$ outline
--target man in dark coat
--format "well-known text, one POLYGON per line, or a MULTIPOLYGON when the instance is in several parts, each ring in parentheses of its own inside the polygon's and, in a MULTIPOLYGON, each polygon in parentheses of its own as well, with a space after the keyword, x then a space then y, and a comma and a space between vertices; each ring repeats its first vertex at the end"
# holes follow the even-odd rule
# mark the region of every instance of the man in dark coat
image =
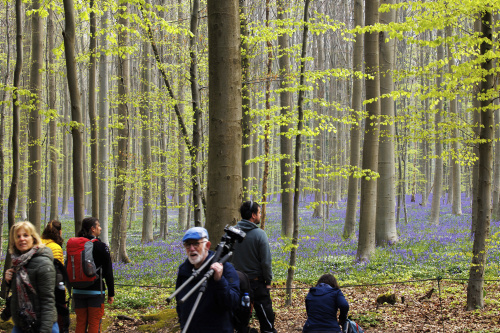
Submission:
MULTIPOLYGON (((188 328, 187 332, 194 333, 234 333, 232 321, 232 309, 238 305, 239 299, 239 281, 238 276, 232 264, 227 262, 223 264, 213 262, 209 268, 214 270, 213 277, 207 281, 207 286, 191 321, 188 328)), ((209 250, 211 245, 208 234, 205 228, 195 227, 188 230, 185 234, 182 240, 188 258, 180 265, 176 284, 176 288, 180 287, 192 274, 193 271, 201 267, 206 260, 210 260, 214 253, 209 250)), ((184 329, 195 302, 198 296, 198 291, 194 292, 184 303, 180 304, 179 300, 181 299, 197 284, 204 274, 200 274, 185 287, 176 295, 177 305, 177 311, 179 318, 181 328, 184 329)))
POLYGON ((240 208, 240 213, 243 219, 237 223, 236 227, 244 231, 246 234, 245 240, 240 243, 236 243, 234 247, 234 252, 232 261, 236 269, 245 273, 248 277, 250 281, 252 292, 252 299, 255 311, 259 320, 261 333, 272 333, 276 332, 274 325, 275 315, 272 306, 272 302, 270 296, 270 292, 272 277, 271 256, 269 242, 266 233, 257 225, 260 223, 261 213, 260 205, 252 201, 245 201, 240 208))

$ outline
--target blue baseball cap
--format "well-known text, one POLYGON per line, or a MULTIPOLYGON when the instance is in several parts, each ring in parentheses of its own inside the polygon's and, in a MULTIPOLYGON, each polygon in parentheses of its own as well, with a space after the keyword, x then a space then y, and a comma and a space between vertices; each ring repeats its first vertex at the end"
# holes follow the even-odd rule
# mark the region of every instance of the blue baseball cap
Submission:
POLYGON ((184 242, 191 239, 194 240, 198 240, 203 238, 207 238, 207 240, 209 239, 207 230, 205 228, 199 227, 193 227, 186 231, 182 239, 182 242, 184 242))

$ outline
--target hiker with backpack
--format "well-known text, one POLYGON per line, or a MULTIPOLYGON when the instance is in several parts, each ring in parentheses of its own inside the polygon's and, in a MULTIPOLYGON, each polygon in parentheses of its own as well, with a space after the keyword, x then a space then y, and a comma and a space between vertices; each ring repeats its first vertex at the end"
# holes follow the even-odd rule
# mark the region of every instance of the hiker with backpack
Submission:
POLYGON ((64 241, 62 237, 62 223, 56 220, 51 220, 46 226, 42 233, 42 241, 44 245, 51 249, 54 257, 54 265, 56 272, 56 286, 54 291, 56 304, 56 308, 58 316, 58 323, 60 332, 65 333, 69 332, 70 319, 68 306, 66 300, 66 291, 65 286, 67 282, 67 277, 64 266, 64 257, 62 247, 64 241))
POLYGON ((56 280, 52 251, 43 244, 33 224, 27 221, 15 223, 11 228, 9 234, 9 251, 12 257, 13 268, 6 270, 4 279, 12 292, 12 297, 10 303, 12 317, 14 324, 12 332, 17 333, 35 332, 48 333, 59 333, 55 303, 54 288, 56 280))
POLYGON ((76 326, 75 333, 95 333, 100 332, 102 318, 104 314, 104 305, 106 288, 107 286, 107 300, 108 304, 112 304, 114 300, 114 282, 110 252, 108 246, 97 237, 101 234, 101 227, 98 219, 94 217, 87 217, 82 220, 82 228, 79 232, 77 237, 69 238, 67 245, 67 256, 66 265, 68 277, 70 284, 73 289, 74 306, 76 314, 76 326))
POLYGON ((251 200, 244 202, 240 207, 240 212, 242 220, 237 223, 236 227, 244 231, 247 234, 243 242, 235 244, 232 262, 237 270, 245 273, 249 278, 252 291, 251 298, 260 326, 260 333, 272 333, 277 332, 274 326, 275 315, 272 306, 272 301, 270 295, 270 291, 272 279, 271 255, 269 243, 267 236, 264 230, 260 229, 258 225, 260 223, 261 213, 260 205, 251 200))
MULTIPOLYGON (((196 308, 192 320, 189 324, 187 333, 233 333, 234 331, 232 320, 232 309, 238 305, 239 300, 239 281, 238 276, 232 264, 225 262, 223 265, 217 262, 211 264, 210 269, 214 270, 213 277, 207 280, 207 286, 201 299, 196 308)), ((215 252, 209 250, 211 245, 208 233, 205 228, 195 227, 186 231, 182 239, 182 242, 186 252, 187 258, 179 267, 176 285, 176 289, 180 287, 183 283, 191 277, 193 271, 201 267, 207 259, 209 261, 215 252)), ((180 322, 181 330, 185 327, 199 293, 197 291, 190 296, 184 303, 178 302, 198 283, 205 273, 204 272, 194 279, 176 295, 177 304, 176 308, 180 322)))
POLYGON ((347 316, 349 309, 349 305, 340 289, 339 285, 335 277, 331 274, 324 274, 319 279, 315 287, 311 287, 305 301, 307 314, 307 320, 303 328, 303 333, 314 332, 331 333, 343 331, 341 325, 347 320, 347 316), (337 313, 340 309, 339 320, 337 320, 337 313))

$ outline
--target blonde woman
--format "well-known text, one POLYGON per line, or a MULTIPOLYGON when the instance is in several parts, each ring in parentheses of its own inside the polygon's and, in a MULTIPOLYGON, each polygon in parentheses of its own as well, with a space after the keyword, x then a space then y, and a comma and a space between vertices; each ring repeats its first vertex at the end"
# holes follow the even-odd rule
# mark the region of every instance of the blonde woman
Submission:
POLYGON ((59 333, 56 312, 54 290, 56 279, 52 251, 43 245, 40 237, 31 223, 26 221, 14 224, 10 230, 9 239, 9 251, 12 257, 13 267, 7 270, 5 274, 5 280, 12 290, 11 308, 14 324, 13 333, 21 333, 36 332, 59 333))

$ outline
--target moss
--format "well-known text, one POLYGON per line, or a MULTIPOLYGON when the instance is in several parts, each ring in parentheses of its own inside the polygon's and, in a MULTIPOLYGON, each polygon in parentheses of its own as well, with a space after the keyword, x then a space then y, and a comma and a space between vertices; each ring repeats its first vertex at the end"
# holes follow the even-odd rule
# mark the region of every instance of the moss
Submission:
POLYGON ((172 329, 168 332, 179 332, 180 328, 177 319, 177 314, 175 309, 168 309, 157 313, 141 316, 141 319, 146 322, 150 322, 153 321, 153 323, 147 324, 142 325, 138 327, 138 330, 142 332, 149 332, 154 333, 166 328, 172 329))

